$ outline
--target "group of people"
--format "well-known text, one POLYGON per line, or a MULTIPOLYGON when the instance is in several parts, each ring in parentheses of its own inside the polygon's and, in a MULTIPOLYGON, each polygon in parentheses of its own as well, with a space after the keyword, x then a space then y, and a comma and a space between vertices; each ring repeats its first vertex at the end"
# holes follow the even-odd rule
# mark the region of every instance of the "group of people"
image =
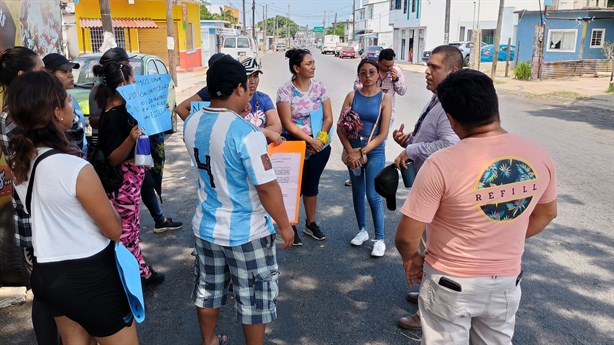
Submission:
MULTIPOLYGON (((398 320, 399 327, 423 331, 423 344, 510 344, 520 297, 520 262, 525 239, 539 233, 556 215, 556 172, 551 158, 541 146, 501 129, 497 97, 492 80, 480 72, 462 69, 462 55, 456 47, 441 46, 434 49, 426 69, 426 86, 433 94, 411 132, 405 133, 403 124, 393 131, 393 138, 403 149, 393 162, 400 170, 413 163, 418 173, 404 206, 395 238, 409 286, 421 284, 421 293, 410 292, 407 300, 419 304, 419 313, 398 320)), ((0 83, 5 94, 0 122, 2 148, 14 172, 17 239, 34 248, 35 260, 32 283, 34 293, 33 318, 35 328, 52 317, 65 344, 95 339, 99 344, 138 343, 134 322, 118 277, 113 254, 113 241, 121 241, 138 259, 143 283, 161 283, 164 277, 144 262, 139 243, 139 204, 147 171, 134 163, 134 145, 141 131, 116 88, 135 81, 127 52, 115 48, 104 54, 94 72, 97 78, 92 98, 101 111, 98 146, 111 166, 121 167, 123 183, 117 190, 106 193, 92 166, 84 160, 82 120, 66 90, 74 84, 70 75, 75 65, 57 56, 46 57, 49 72, 42 72, 43 60, 25 47, 6 50, 0 57, 0 83), (34 179, 35 169, 47 179, 34 179), (91 293, 103 293, 105 298, 92 298, 91 293)), ((192 298, 197 310, 203 344, 227 344, 227 336, 215 334, 220 307, 226 303, 231 284, 246 344, 263 344, 267 324, 276 319, 279 271, 276 259, 275 236, 282 236, 282 248, 303 245, 296 226, 290 224, 266 145, 287 140, 305 141, 306 148, 301 191, 306 218, 303 233, 319 241, 327 238, 317 222, 317 200, 320 178, 331 155, 332 104, 324 83, 315 79, 315 60, 308 49, 292 49, 286 52, 291 78, 278 89, 275 106, 269 96, 257 90, 262 72, 259 62, 250 58, 240 61, 221 53, 210 57, 206 87, 177 106, 176 111, 184 121, 183 141, 197 172, 197 204, 192 223, 195 240, 195 281, 192 298), (210 102, 204 109, 191 114, 192 101, 210 102)), ((361 129, 351 134, 338 125, 337 134, 345 152, 358 231, 351 244, 358 247, 371 238, 366 223, 366 199, 372 212, 375 240, 371 256, 378 257, 385 255, 383 202, 374 187, 375 176, 385 167, 385 143, 393 122, 395 94, 403 95, 407 89, 402 72, 394 63, 394 51, 385 48, 377 60, 363 59, 358 65, 354 91, 347 93, 340 112, 351 110, 360 116, 361 129)))

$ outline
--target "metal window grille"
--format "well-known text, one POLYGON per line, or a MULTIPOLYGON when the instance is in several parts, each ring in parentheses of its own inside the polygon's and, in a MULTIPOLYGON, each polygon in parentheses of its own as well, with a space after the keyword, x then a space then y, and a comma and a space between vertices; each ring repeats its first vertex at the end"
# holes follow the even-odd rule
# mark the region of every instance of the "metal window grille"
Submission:
MULTIPOLYGON (((97 52, 101 46, 103 42, 103 28, 90 28, 90 36, 92 47, 92 51, 97 52)), ((125 33, 124 28, 114 28, 114 33, 116 42, 119 47, 126 49, 125 37, 125 33)))
POLYGON ((408 2, 411 0, 404 0, 403 5, 403 13, 406 14, 407 12, 408 6, 408 2))
POLYGON ((603 38, 605 29, 594 29, 592 30, 590 47, 593 48, 603 47, 603 38))
POLYGON ((401 9, 401 0, 396 0, 395 3, 395 9, 401 9))
POLYGON ((412 1, 411 10, 412 13, 415 13, 416 11, 416 4, 417 0, 409 0, 412 1))

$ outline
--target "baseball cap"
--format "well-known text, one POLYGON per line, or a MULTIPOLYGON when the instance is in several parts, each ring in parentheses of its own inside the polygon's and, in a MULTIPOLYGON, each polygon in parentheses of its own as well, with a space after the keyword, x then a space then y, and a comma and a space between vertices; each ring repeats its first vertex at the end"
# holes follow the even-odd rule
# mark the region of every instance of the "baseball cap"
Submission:
POLYGON ((249 57, 248 57, 243 60, 242 60, 241 64, 245 67, 246 73, 248 76, 256 72, 258 72, 263 73, 261 67, 256 60, 256 59, 249 57))
POLYGON ((376 176, 374 180, 376 192, 386 199, 387 208, 390 210, 396 210, 396 193, 399 179, 398 172, 394 164, 390 164, 381 170, 376 176))
POLYGON ((246 84, 247 80, 247 76, 243 65, 229 55, 225 55, 220 58, 208 69, 206 78, 208 90, 213 98, 219 98, 229 96, 239 84, 246 84))
POLYGON ((211 67, 211 65, 212 65, 222 57, 226 55, 227 54, 221 53, 214 53, 208 60, 208 66, 211 67))
POLYGON ((67 58, 60 54, 56 53, 51 53, 42 58, 46 68, 51 70, 55 70, 72 71, 72 69, 76 69, 80 68, 80 64, 70 62, 67 58))
POLYGON ((108 50, 102 55, 99 61, 100 64, 104 65, 110 62, 116 62, 118 63, 124 61, 128 61, 131 57, 135 57, 133 56, 129 56, 125 50, 123 48, 119 47, 115 47, 108 50))

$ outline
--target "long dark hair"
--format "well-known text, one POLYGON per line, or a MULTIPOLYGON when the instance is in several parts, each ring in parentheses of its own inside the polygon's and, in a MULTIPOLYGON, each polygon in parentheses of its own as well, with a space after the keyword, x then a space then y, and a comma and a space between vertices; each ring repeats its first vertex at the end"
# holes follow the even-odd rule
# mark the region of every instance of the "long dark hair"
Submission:
POLYGON ((32 50, 25 47, 17 46, 19 47, 9 48, 0 54, 0 92, 3 92, 12 82, 17 76, 20 71, 27 72, 33 70, 36 65, 36 58, 39 56, 32 50))
POLYGON ((93 71, 98 87, 95 94, 95 99, 99 108, 104 108, 111 97, 115 94, 116 90, 122 82, 127 82, 132 74, 132 69, 131 65, 118 62, 109 62, 102 65, 96 65, 93 67, 93 71))
POLYGON ((55 120, 54 115, 56 109, 63 109, 66 105, 67 92, 56 77, 45 71, 27 72, 14 80, 7 89, 6 98, 9 116, 18 127, 11 138, 9 144, 9 150, 14 154, 8 159, 17 185, 27 180, 31 160, 36 156, 36 147, 44 146, 53 148, 62 152, 73 154, 75 150, 65 135, 64 131, 55 120))
POLYGON ((311 55, 310 51, 307 49, 300 49, 294 48, 296 49, 291 49, 287 51, 286 50, 285 57, 289 59, 289 69, 293 76, 294 77, 296 77, 296 73, 293 68, 295 66, 299 66, 299 68, 303 60, 305 55, 311 55))

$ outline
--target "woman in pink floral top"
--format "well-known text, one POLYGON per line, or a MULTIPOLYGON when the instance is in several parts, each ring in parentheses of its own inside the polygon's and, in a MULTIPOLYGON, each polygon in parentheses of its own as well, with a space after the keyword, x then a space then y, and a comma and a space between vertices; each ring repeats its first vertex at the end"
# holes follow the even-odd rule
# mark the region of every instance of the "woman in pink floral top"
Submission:
MULTIPOLYGON (((285 55, 289 60, 289 67, 293 79, 280 87, 277 94, 277 107, 283 130, 283 136, 288 140, 304 140, 307 145, 306 159, 304 163, 301 190, 306 216, 306 224, 303 232, 317 240, 324 240, 326 237, 316 222, 317 195, 320 177, 328 161, 331 152, 328 135, 333 123, 331 102, 325 86, 322 82, 313 79, 315 72, 315 62, 308 49, 292 49, 287 51, 285 55), (321 125, 319 132, 313 133, 311 119, 314 115, 323 117, 318 121, 321 125)), ((295 234, 294 246, 303 245, 294 226, 295 234)))

